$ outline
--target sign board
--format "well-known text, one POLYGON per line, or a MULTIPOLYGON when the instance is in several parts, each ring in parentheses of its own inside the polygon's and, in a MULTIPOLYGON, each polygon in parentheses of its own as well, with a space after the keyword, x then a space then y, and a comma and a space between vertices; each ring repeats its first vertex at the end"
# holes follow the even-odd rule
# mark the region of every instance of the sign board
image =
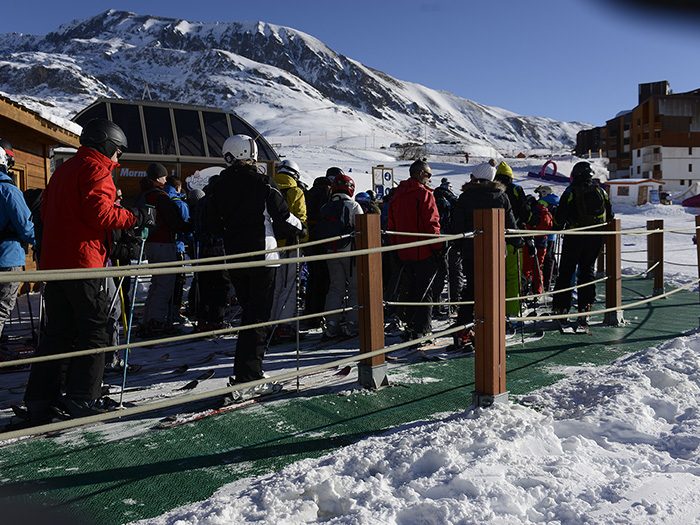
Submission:
POLYGON ((372 177, 374 190, 378 198, 384 197, 387 189, 393 188, 394 182, 393 168, 380 165, 372 167, 372 177))

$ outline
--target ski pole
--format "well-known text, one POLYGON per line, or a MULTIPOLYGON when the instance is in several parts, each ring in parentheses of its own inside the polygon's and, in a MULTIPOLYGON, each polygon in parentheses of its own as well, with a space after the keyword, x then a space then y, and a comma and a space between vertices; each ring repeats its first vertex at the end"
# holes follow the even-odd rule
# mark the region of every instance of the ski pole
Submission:
MULTIPOLYGON (((134 279, 132 290, 132 298, 129 315, 128 325, 125 344, 129 345, 131 341, 133 319, 136 302, 136 296, 139 277, 138 275, 133 277, 134 279)), ((123 408, 123 397, 127 378, 128 364, 129 348, 127 347, 124 352, 124 359, 122 383, 119 402, 119 408, 123 408)), ((142 238, 138 262, 139 266, 142 263, 145 244, 147 236, 147 231, 142 232, 142 238)))
MULTIPOLYGON (((33 309, 31 302, 30 291, 30 287, 28 282, 25 291, 29 314, 30 315, 31 331, 31 337, 32 343, 35 348, 38 346, 38 336, 35 327, 33 309)), ((23 271, 27 271, 24 265, 23 267, 23 271)))
MULTIPOLYGON (((297 372, 296 381, 296 389, 298 393, 300 389, 300 380, 299 376, 300 364, 300 321, 299 319, 301 307, 300 278, 300 273, 301 267, 300 262, 296 262, 296 276, 295 280, 296 294, 296 302, 295 317, 297 317, 296 322, 296 368, 297 372)), ((300 249, 296 248, 296 254, 297 260, 300 256, 300 249)), ((295 239, 295 244, 299 245, 299 238, 298 235, 295 239)))

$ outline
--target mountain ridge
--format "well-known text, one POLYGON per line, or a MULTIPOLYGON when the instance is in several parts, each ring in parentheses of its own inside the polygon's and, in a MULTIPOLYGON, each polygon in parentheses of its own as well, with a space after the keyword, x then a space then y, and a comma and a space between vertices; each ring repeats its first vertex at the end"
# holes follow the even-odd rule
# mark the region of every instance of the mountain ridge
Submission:
POLYGON ((571 149, 577 131, 587 124, 521 115, 396 78, 336 52, 317 38, 295 29, 264 22, 193 22, 182 19, 144 15, 111 9, 95 16, 65 24, 45 35, 0 34, 0 45, 7 59, 0 61, 0 90, 30 107, 51 107, 63 117, 70 117, 98 97, 140 98, 146 91, 158 99, 214 106, 237 112, 266 135, 287 136, 335 131, 348 136, 378 135, 382 141, 452 140, 464 143, 465 147, 487 150, 571 149))

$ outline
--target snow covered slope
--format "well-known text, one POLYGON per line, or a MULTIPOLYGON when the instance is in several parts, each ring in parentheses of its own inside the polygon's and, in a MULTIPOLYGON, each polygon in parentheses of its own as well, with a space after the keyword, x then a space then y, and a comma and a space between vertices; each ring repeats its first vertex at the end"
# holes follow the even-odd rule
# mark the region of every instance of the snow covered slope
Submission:
POLYGON ((153 98, 216 106, 236 111, 267 135, 281 137, 323 135, 329 143, 346 143, 353 137, 370 137, 382 144, 407 140, 458 141, 472 154, 487 155, 495 149, 500 152, 538 149, 565 150, 573 147, 576 132, 586 124, 561 122, 542 117, 524 117, 500 108, 491 107, 412 83, 400 81, 333 51, 318 39, 294 29, 263 23, 201 23, 110 10, 89 19, 71 22, 44 36, 11 34, 1 35, 0 91, 35 109, 48 106, 61 116, 71 116, 99 96, 141 98, 147 88, 153 98))

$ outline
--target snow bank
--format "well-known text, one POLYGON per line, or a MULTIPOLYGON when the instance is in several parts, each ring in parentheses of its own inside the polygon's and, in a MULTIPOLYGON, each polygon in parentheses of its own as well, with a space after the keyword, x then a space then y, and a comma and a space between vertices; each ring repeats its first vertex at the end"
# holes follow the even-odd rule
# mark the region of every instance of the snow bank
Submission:
POLYGON ((454 415, 440 422, 412 424, 384 436, 371 438, 318 459, 301 461, 263 478, 244 480, 223 488, 210 499, 142 523, 182 525, 264 523, 403 524, 488 523, 584 523, 588 524, 697 523, 700 519, 700 347, 700 336, 694 334, 624 358, 606 367, 575 370, 572 375, 553 386, 522 398, 520 404, 514 403, 464 415, 454 415))

